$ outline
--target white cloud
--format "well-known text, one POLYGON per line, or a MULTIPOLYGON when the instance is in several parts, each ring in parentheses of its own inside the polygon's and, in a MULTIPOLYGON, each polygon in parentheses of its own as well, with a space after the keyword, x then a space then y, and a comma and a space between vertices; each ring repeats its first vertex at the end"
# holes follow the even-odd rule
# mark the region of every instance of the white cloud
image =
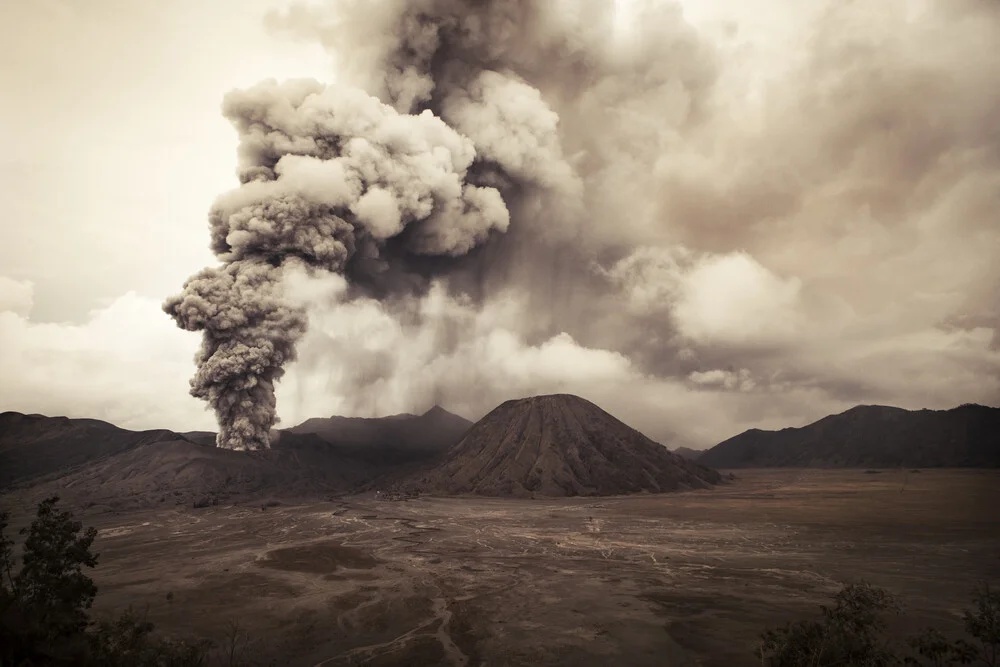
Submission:
POLYGON ((737 371, 715 369, 708 371, 696 371, 689 374, 688 378, 691 382, 700 387, 717 388, 728 390, 751 391, 756 385, 749 370, 744 368, 737 371))
POLYGON ((20 316, 29 316, 33 305, 33 286, 31 282, 26 280, 19 281, 0 275, 0 312, 10 312, 20 316))
MULTIPOLYGON (((286 426, 313 416, 339 414, 374 416, 426 409, 435 402, 475 420, 504 400, 537 394, 566 392, 587 398, 651 437, 674 447, 682 444, 706 447, 754 425, 777 426, 804 423, 803 413, 814 418, 848 406, 813 387, 791 386, 754 392, 755 382, 749 370, 693 372, 688 378, 658 377, 642 372, 625 354, 583 346, 565 332, 531 344, 516 330, 527 313, 523 301, 512 294, 480 307, 449 296, 440 288, 432 290, 417 306, 415 313, 394 314, 370 299, 340 305, 337 285, 332 285, 326 296, 311 299, 311 327, 300 347, 300 360, 292 365, 278 389, 279 412, 286 426)), ((315 296, 323 291, 318 280, 309 288, 315 296)))
POLYGON ((796 310, 801 283, 796 278, 784 279, 777 276, 745 253, 738 252, 729 255, 704 257, 684 278, 682 291, 675 310, 675 316, 680 332, 685 336, 698 342, 741 343, 768 342, 793 336, 799 326, 799 316, 796 310))
POLYGON ((447 295, 440 285, 423 298, 410 313, 397 316, 372 299, 343 304, 313 298, 310 309, 311 328, 299 348, 300 362, 293 364, 278 390, 279 410, 285 423, 293 423, 314 415, 340 413, 379 415, 427 407, 434 401, 476 417, 512 396, 568 391, 579 393, 604 385, 620 386, 641 376, 626 357, 613 351, 586 348, 564 332, 532 346, 515 329, 523 313, 521 303, 512 296, 479 308, 447 295))
MULTIPOLYGON (((37 323, 28 319, 26 310, 5 298, 0 313, 0 406, 5 410, 104 419, 129 429, 172 428, 180 430, 213 427, 213 421, 201 402, 188 395, 188 380, 194 368, 193 358, 199 342, 198 337, 177 329, 161 310, 158 302, 129 292, 102 308, 92 311, 86 322, 79 324, 37 323)), ((9 279, 0 277, 0 294, 8 294, 9 279)), ((30 302, 30 282, 27 286, 30 302)))
POLYGON ((801 281, 795 277, 783 278, 776 275, 745 252, 722 254, 705 253, 698 255, 682 247, 641 247, 616 264, 604 274, 626 294, 628 307, 635 315, 658 314, 669 318, 683 337, 696 344, 742 344, 771 343, 792 338, 802 327, 802 316, 799 312, 801 281))

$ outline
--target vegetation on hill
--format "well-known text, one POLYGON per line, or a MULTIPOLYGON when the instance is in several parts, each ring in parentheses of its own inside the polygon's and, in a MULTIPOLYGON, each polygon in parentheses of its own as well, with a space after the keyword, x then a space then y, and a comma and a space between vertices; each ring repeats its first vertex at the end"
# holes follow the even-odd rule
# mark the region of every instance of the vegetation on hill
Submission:
MULTIPOLYGON (((8 536, 9 514, 0 512, 0 665, 15 667, 59 665, 69 667, 203 667, 214 663, 211 644, 205 641, 178 641, 155 636, 153 625, 130 609, 111 621, 94 622, 88 614, 97 593, 97 587, 85 571, 97 565, 98 555, 91 550, 98 531, 93 528, 84 529, 71 513, 58 507, 59 497, 53 496, 38 504, 36 519, 20 533, 26 536, 19 567, 14 554, 14 541, 8 536)), ((215 657, 214 664, 234 665, 242 664, 232 651, 215 657)))
POLYGON ((833 607, 821 606, 821 618, 795 621, 777 629, 768 629, 762 634, 757 656, 765 667, 889 667, 903 665, 938 667, 973 664, 994 667, 1000 666, 1000 593, 983 583, 974 594, 975 609, 965 611, 963 618, 966 631, 971 639, 950 639, 937 630, 930 627, 907 642, 907 650, 894 646, 885 638, 886 615, 900 612, 898 601, 887 591, 864 582, 848 585, 835 595, 833 607))

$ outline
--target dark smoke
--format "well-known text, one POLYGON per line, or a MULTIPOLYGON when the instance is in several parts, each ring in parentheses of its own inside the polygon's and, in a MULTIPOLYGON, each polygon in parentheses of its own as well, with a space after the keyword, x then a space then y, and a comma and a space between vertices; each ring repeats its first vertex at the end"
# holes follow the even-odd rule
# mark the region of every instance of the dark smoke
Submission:
POLYGON ((461 255, 485 239, 492 230, 505 231, 510 217, 496 188, 473 185, 465 179, 476 155, 473 144, 430 113, 402 115, 361 91, 300 81, 278 84, 270 81, 227 96, 223 109, 240 133, 240 188, 218 198, 210 214, 213 252, 225 263, 222 269, 207 269, 188 281, 182 295, 169 299, 163 307, 184 329, 205 331, 191 393, 210 402, 220 423, 219 446, 236 449, 267 448, 269 429, 276 423, 274 387, 286 363, 295 359, 295 344, 306 331, 306 313, 283 295, 282 280, 289 269, 345 273, 360 258, 372 267, 386 241, 408 229, 406 251, 416 255, 461 255))
POLYGON ((391 270, 389 264, 423 256, 461 256, 509 226, 510 214, 503 198, 559 197, 569 202, 580 197, 581 184, 562 155, 556 131, 558 116, 545 104, 539 92, 511 71, 486 70, 477 53, 490 47, 493 29, 512 30, 510 9, 523 19, 534 3, 426 3, 429 13, 416 11, 413 4, 396 16, 402 37, 398 48, 389 54, 381 100, 353 87, 322 85, 314 81, 267 82, 227 95, 223 110, 240 134, 239 188, 218 198, 210 212, 211 248, 224 265, 202 271, 187 282, 181 295, 168 299, 163 308, 184 329, 205 332, 191 394, 210 402, 219 422, 218 446, 236 449, 267 448, 269 431, 276 421, 274 389, 306 328, 307 313, 284 293, 283 280, 290 270, 340 273, 361 284, 391 270))

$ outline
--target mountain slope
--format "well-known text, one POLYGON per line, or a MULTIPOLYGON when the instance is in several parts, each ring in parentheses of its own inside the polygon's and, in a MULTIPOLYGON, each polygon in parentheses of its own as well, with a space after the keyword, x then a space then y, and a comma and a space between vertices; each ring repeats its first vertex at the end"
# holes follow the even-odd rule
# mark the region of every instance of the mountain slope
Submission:
POLYGON ((260 496, 294 496, 357 490, 389 473, 402 474, 423 463, 435 460, 454 444, 471 423, 438 407, 421 416, 405 415, 380 419, 356 420, 336 417, 328 420, 310 420, 307 424, 319 425, 327 437, 347 435, 333 442, 311 432, 275 431, 271 449, 259 452, 235 452, 215 447, 215 433, 207 432, 176 433, 166 430, 132 432, 99 420, 0 413, 0 492, 20 489, 32 497, 54 493, 84 502, 117 506, 146 506, 163 502, 189 502, 211 497, 260 496))
POLYGON ((65 417, 48 417, 36 414, 28 415, 15 412, 0 413, 0 489, 16 484, 22 484, 52 475, 57 475, 146 444, 181 439, 179 435, 168 430, 132 431, 119 428, 106 422, 92 419, 72 419, 65 417))
POLYGON ((329 451, 329 445, 312 435, 296 436, 288 436, 282 446, 259 452, 239 452, 179 439, 143 444, 99 460, 31 488, 31 493, 39 497, 55 492, 69 500, 119 507, 155 505, 162 502, 187 503, 214 498, 238 498, 270 496, 291 497, 351 490, 372 473, 366 467, 329 451))
POLYGON ((964 405, 947 411, 922 410, 914 411, 882 406, 858 406, 840 414, 828 416, 808 426, 771 431, 752 429, 723 442, 708 450, 698 459, 700 463, 717 468, 768 467, 1000 467, 1000 409, 976 405, 964 405))
POLYGON ((697 461, 704 452, 701 450, 696 450, 682 446, 673 450, 674 453, 688 460, 697 461))
POLYGON ((457 442, 472 425, 468 420, 448 412, 438 405, 422 415, 403 414, 380 418, 350 418, 335 416, 328 418, 314 418, 279 433, 279 442, 282 437, 280 433, 314 434, 328 443, 345 456, 374 465, 389 467, 433 460, 438 458, 457 442))
POLYGON ((428 473, 412 479, 406 486, 431 493, 471 493, 496 496, 526 496, 532 494, 545 496, 612 495, 645 491, 658 492, 707 487, 720 481, 719 474, 675 455, 586 400, 570 395, 549 395, 505 402, 476 423, 448 453, 443 462, 428 473))

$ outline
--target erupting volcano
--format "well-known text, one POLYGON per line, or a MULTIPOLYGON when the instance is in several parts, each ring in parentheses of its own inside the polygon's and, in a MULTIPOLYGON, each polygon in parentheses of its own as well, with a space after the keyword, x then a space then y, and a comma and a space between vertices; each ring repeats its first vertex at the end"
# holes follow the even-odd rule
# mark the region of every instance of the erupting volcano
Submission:
MULTIPOLYGON (((454 264, 427 258, 463 256, 513 225, 543 224, 550 235, 576 221, 582 182, 564 155, 556 129, 560 118, 530 81, 543 54, 564 56, 562 67, 584 68, 596 53, 581 52, 558 27, 557 11, 544 2, 512 1, 471 2, 444 0, 413 3, 381 2, 379 53, 360 68, 374 71, 360 87, 322 84, 312 80, 270 81, 226 95, 223 111, 239 132, 239 187, 217 198, 210 212, 211 248, 223 265, 205 269, 187 281, 181 294, 166 301, 163 308, 184 329, 204 332, 191 392, 211 404, 219 423, 218 446, 234 449, 268 448, 268 433, 277 420, 275 389, 309 324, 306 309, 285 290, 290 273, 310 275, 342 274, 351 288, 372 291, 384 300, 426 287, 428 279, 443 276, 454 264)), ((360 20, 360 7, 345 7, 340 31, 360 20)), ((612 3, 597 3, 610 12, 612 3)))

